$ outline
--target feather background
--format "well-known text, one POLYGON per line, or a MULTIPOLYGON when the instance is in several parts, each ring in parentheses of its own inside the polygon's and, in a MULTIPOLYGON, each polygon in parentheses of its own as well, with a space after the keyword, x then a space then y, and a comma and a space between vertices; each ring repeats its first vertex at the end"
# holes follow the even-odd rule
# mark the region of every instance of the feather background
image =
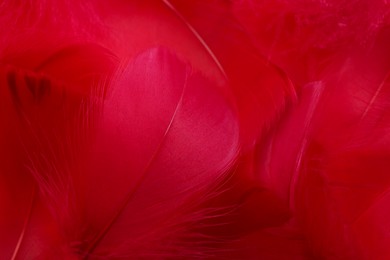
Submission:
POLYGON ((326 1, 322 0, 185 0, 82 1, 64 0, 19 1, 3 0, 0 7, 0 259, 389 259, 389 160, 388 113, 390 92, 389 3, 385 0, 326 1))

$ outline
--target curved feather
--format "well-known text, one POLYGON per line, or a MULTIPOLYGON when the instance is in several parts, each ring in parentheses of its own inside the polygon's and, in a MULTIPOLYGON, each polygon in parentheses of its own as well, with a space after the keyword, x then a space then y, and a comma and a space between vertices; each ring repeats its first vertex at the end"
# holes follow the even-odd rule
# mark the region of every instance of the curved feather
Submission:
POLYGON ((190 68, 164 49, 158 48, 147 51, 131 61, 114 82, 104 103, 103 112, 98 128, 96 140, 79 181, 78 189, 84 201, 83 207, 89 227, 86 236, 87 244, 85 250, 86 256, 101 257, 112 252, 119 255, 142 254, 146 249, 140 250, 139 243, 148 249, 148 244, 163 239, 159 237, 165 234, 155 234, 161 227, 160 221, 181 215, 180 206, 197 193, 205 192, 205 189, 223 177, 238 154, 238 135, 236 118, 230 105, 210 82, 198 73, 190 71, 190 68))

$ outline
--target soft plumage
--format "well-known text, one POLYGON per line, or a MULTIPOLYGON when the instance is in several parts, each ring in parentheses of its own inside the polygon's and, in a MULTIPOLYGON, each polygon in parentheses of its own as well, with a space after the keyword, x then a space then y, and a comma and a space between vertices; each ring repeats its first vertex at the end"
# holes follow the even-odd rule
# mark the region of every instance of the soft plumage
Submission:
POLYGON ((4 0, 0 5, 0 168, 0 259, 388 259, 389 205, 388 143, 389 71, 389 5, 387 1, 253 0, 201 0, 67 1, 63 0, 21 1, 4 0))

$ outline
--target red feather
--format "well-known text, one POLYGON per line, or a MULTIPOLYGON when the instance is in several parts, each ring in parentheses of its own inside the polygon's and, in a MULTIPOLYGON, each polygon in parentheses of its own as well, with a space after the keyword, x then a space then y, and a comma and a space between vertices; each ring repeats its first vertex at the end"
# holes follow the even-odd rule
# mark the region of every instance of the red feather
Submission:
POLYGON ((389 259, 389 176, 388 99, 390 94, 389 5, 385 0, 326 1, 318 0, 240 0, 228 1, 182 0, 86 1, 44 0, 36 2, 5 0, 0 6, 0 190, 0 259, 352 259, 389 259))

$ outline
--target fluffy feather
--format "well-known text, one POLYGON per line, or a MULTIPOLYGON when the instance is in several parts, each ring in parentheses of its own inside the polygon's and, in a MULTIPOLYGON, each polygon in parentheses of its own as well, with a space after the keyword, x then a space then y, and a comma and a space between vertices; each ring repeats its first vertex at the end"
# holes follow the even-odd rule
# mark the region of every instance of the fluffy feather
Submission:
POLYGON ((388 240, 389 193, 388 158, 389 59, 389 7, 387 1, 253 0, 222 1, 182 0, 86 1, 44 0, 36 2, 5 0, 0 6, 0 169, 0 258, 9 259, 354 259, 389 259, 388 240))

